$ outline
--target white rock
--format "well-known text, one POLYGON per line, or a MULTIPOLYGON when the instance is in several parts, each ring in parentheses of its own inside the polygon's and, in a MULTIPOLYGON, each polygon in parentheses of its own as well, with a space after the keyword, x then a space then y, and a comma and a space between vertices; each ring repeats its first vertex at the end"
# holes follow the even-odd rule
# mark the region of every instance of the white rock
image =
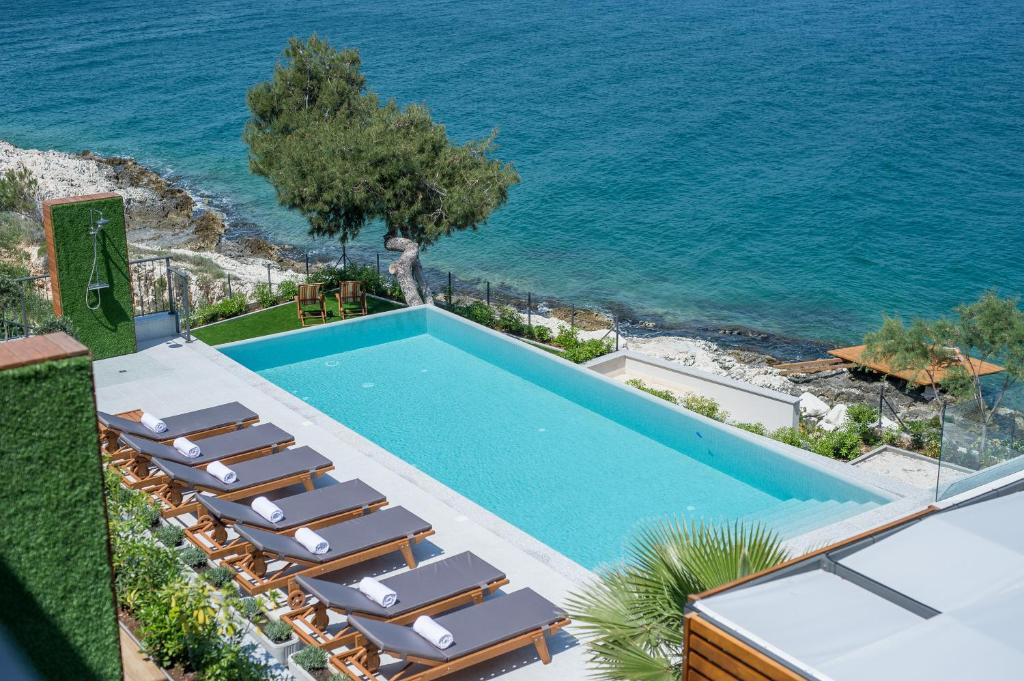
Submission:
POLYGON ((895 430, 901 430, 899 424, 895 421, 884 416, 882 416, 881 421, 881 425, 882 431, 895 430))
POLYGON ((832 427, 826 429, 831 431, 840 428, 849 420, 848 413, 848 407, 844 404, 838 404, 833 407, 823 419, 819 426, 822 427, 827 425, 832 427))
POLYGON ((828 404, 816 396, 809 392, 805 392, 800 395, 799 403, 802 416, 815 417, 820 417, 826 415, 829 411, 828 404))

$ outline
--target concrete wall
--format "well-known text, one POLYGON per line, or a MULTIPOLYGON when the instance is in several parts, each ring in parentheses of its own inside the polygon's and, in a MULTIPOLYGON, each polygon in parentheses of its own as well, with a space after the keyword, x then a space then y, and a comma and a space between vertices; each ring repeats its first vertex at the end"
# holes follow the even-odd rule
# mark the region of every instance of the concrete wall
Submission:
POLYGON ((770 430, 782 427, 796 427, 799 423, 799 398, 693 368, 683 366, 627 350, 623 350, 598 358, 587 363, 587 367, 607 377, 623 381, 637 379, 654 388, 668 390, 680 396, 691 392, 716 400, 729 415, 731 421, 760 423, 770 430))

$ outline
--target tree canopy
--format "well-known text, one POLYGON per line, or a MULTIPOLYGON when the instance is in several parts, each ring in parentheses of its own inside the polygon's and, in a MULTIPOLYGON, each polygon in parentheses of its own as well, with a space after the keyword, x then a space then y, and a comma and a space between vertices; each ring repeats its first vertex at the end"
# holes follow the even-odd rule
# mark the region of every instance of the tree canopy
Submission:
POLYGON ((247 97, 251 115, 243 135, 249 149, 250 169, 272 182, 281 204, 298 211, 309 221, 311 234, 338 237, 344 242, 354 238, 368 223, 382 222, 386 248, 403 252, 396 272, 408 302, 415 304, 423 293, 429 299, 418 258, 419 250, 456 230, 475 229, 507 200, 509 188, 520 180, 514 166, 494 158, 496 133, 458 145, 449 139, 444 126, 434 122, 427 107, 415 103, 402 108, 393 101, 382 103, 377 95, 367 89, 358 51, 350 49, 338 51, 314 35, 305 42, 292 38, 270 80, 251 87, 247 97))

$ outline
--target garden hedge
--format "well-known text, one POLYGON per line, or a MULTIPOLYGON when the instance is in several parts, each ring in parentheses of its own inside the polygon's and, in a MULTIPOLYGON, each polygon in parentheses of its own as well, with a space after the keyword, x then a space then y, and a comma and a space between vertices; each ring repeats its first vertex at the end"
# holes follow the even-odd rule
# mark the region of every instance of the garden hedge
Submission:
POLYGON ((121 674, 119 638, 114 600, 90 357, 85 355, 0 370, 0 395, 4 395, 0 418, 0 626, 44 679, 120 680, 121 674))
POLYGON ((136 342, 128 250, 126 237, 123 198, 112 194, 88 200, 73 199, 44 202, 44 219, 48 241, 51 277, 54 281, 54 308, 70 320, 77 336, 91 351, 95 360, 136 352, 136 342), (92 267, 93 247, 90 231, 90 210, 99 210, 109 222, 102 230, 99 239, 99 276, 111 286, 100 292, 100 308, 91 311, 86 304, 86 291, 92 267))

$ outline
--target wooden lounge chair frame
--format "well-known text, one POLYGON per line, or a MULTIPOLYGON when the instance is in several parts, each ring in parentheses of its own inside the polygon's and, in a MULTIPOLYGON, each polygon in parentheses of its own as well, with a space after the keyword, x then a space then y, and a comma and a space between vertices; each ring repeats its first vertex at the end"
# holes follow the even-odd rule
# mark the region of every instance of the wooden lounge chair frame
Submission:
POLYGON ((339 314, 343 320, 349 317, 364 316, 368 314, 366 295, 362 282, 357 280, 343 281, 339 283, 339 289, 335 295, 339 308, 339 314), (355 303, 360 306, 358 311, 350 312, 346 312, 345 305, 346 302, 355 303))
POLYGON ((340 653, 331 657, 329 662, 339 673, 355 681, 432 681, 526 646, 533 645, 543 665, 551 662, 551 656, 545 637, 547 633, 554 634, 572 622, 567 618, 563 618, 550 625, 526 632, 455 660, 441 661, 406 655, 404 666, 386 679, 377 675, 380 665, 380 655, 382 651, 369 643, 353 650, 340 653), (417 666, 424 666, 423 670, 414 673, 410 671, 417 666))
MULTIPOLYGON (((251 545, 240 537, 227 542, 227 526, 207 512, 202 506, 197 523, 185 528, 185 535, 193 544, 202 550, 212 559, 222 558, 240 554, 251 545)), ((387 506, 389 502, 385 499, 362 507, 347 510, 301 525, 310 529, 316 529, 366 515, 387 506)), ((292 536, 300 527, 296 527, 276 532, 278 534, 292 536)))
POLYGON ((320 318, 322 323, 326 324, 326 313, 325 298, 321 288, 321 284, 318 283, 314 284, 298 284, 298 293, 295 298, 299 320, 302 327, 306 327, 306 320, 320 318), (318 305, 318 311, 312 311, 308 310, 303 306, 318 305))
MULTIPOLYGON (((161 472, 151 473, 149 459, 129 447, 125 447, 131 451, 130 459, 119 461, 113 468, 120 476, 124 485, 133 489, 144 489, 158 483, 167 477, 161 472)), ((226 465, 249 460, 280 452, 294 445, 294 437, 274 445, 257 448, 222 458, 217 460, 226 465)), ((204 470, 211 462, 196 464, 195 468, 204 470)))
MULTIPOLYGON (((109 455, 112 462, 121 463, 127 458, 131 458, 134 452, 131 448, 119 446, 120 431, 108 428, 98 421, 101 450, 109 455)), ((259 422, 259 416, 235 424, 231 424, 192 434, 188 437, 194 440, 230 432, 253 425, 259 422)), ((142 419, 143 412, 140 408, 115 414, 119 417, 138 422, 142 419)), ((154 436, 153 441, 163 444, 171 444, 174 438, 159 439, 154 436)))
POLYGON ((305 595, 298 586, 294 578, 301 575, 312 577, 361 563, 399 550, 409 569, 416 568, 417 562, 412 551, 412 546, 435 534, 432 528, 397 539, 322 563, 279 555, 271 551, 262 551, 247 543, 243 553, 225 559, 224 563, 236 569, 235 579, 251 596, 278 588, 287 588, 289 606, 293 609, 299 609, 305 602, 305 595), (276 560, 285 561, 285 565, 269 573, 267 564, 276 560))
MULTIPOLYGON (((281 620, 290 624, 298 637, 308 645, 329 651, 342 646, 353 649, 367 645, 365 638, 354 627, 346 626, 335 634, 327 633, 328 621, 328 608, 320 601, 313 604, 295 609, 281 615, 281 620)), ((482 603, 487 595, 493 593, 510 582, 506 577, 484 585, 478 585, 464 592, 430 604, 393 618, 388 618, 362 613, 362 617, 403 625, 410 624, 421 615, 431 616, 447 612, 464 605, 482 603)))
POLYGON ((255 496, 295 484, 301 483, 307 491, 313 491, 314 487, 313 478, 321 476, 334 469, 333 465, 321 469, 299 472, 289 476, 268 482, 227 492, 198 485, 193 488, 186 488, 184 484, 164 477, 148 490, 160 504, 162 517, 169 518, 188 513, 196 513, 201 506, 193 497, 204 491, 208 491, 220 499, 231 500, 255 496))

